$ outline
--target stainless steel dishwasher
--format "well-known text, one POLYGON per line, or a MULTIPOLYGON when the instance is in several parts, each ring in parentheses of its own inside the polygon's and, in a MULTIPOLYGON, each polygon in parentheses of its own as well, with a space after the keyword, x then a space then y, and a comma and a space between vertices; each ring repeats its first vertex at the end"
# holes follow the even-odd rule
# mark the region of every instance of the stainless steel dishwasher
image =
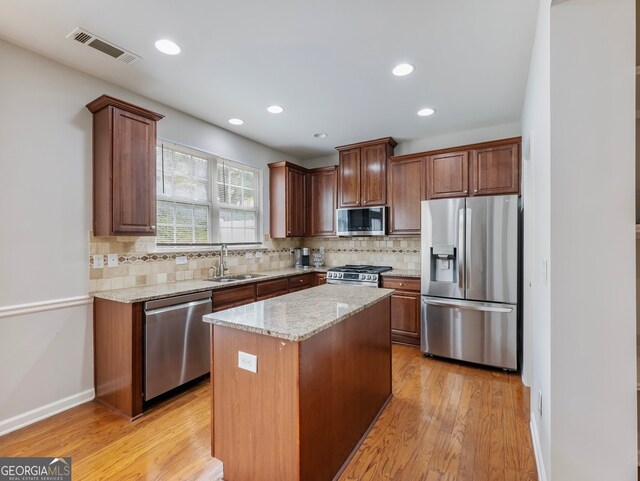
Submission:
POLYGON ((209 325, 203 322, 202 317, 212 311, 211 292, 179 296, 148 302, 144 304, 145 318, 145 339, 144 400, 146 401, 207 373, 210 369, 210 346, 209 325))

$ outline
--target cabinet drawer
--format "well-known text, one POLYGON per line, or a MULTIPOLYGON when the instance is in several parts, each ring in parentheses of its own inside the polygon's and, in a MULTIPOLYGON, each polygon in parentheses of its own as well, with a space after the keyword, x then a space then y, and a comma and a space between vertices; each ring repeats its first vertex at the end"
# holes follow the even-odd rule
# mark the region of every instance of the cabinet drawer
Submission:
POLYGON ((309 273, 307 274, 293 276, 289 278, 289 289, 293 291, 293 289, 299 290, 301 288, 313 287, 315 280, 315 273, 309 273))
POLYGON ((250 285, 235 287, 218 291, 214 290, 212 295, 213 305, 213 310, 214 312, 250 302, 255 301, 255 284, 250 285))
POLYGON ((289 285, 287 277, 286 278, 280 279, 258 283, 256 287, 256 297, 260 300, 266 296, 269 295, 282 292, 283 294, 288 292, 289 285))
POLYGON ((392 289, 420 292, 420 278, 402 277, 388 277, 382 276, 382 287, 392 289))
POLYGON ((326 284, 326 280, 327 274, 325 273, 316 273, 315 281, 315 285, 317 286, 321 285, 326 284))

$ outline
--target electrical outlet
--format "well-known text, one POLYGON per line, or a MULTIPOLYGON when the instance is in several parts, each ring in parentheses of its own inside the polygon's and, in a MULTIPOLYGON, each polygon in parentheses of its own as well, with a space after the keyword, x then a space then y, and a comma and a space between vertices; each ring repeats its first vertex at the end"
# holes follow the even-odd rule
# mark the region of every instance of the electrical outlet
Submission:
POLYGON ((543 407, 542 394, 540 389, 538 392, 538 410, 540 417, 542 417, 543 407))
POLYGON ((246 370, 257 374, 257 356, 240 351, 238 351, 238 368, 246 370))
POLYGON ((320 254, 323 254, 324 256, 324 246, 321 246, 319 249, 320 254))
POLYGON ((118 258, 118 254, 108 254, 108 267, 112 268, 113 267, 118 267, 119 263, 118 258))
POLYGON ((104 266, 104 256, 102 255, 94 255, 93 258, 93 268, 103 268, 104 266))
POLYGON ((249 260, 254 258, 254 256, 253 252, 246 252, 245 255, 245 259, 249 260))
POLYGON ((263 257, 263 253, 261 251, 257 251, 255 254, 255 258, 258 259, 259 259, 263 257))
POLYGON ((176 265, 182 265, 187 264, 188 260, 187 261, 187 256, 177 256, 176 259, 176 265))

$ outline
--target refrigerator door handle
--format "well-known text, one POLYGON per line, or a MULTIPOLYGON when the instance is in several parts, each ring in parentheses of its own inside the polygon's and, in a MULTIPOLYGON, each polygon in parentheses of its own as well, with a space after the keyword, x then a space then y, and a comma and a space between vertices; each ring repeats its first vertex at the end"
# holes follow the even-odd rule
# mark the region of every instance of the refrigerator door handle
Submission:
POLYGON ((464 280, 466 275, 465 260, 465 209, 463 208, 458 210, 458 250, 457 254, 458 270, 458 286, 460 289, 464 289, 464 280))
MULTIPOLYGON (((468 207, 466 208, 465 239, 465 245, 466 249, 465 256, 465 261, 467 265, 471 266, 471 251, 472 241, 471 237, 472 209, 468 207)), ((465 271, 466 288, 470 288, 471 277, 470 273, 471 269, 465 271)))
POLYGON ((509 313, 513 311, 513 307, 507 307, 491 306, 479 304, 471 304, 460 302, 453 300, 449 300, 443 301, 431 299, 423 299, 423 303, 427 304, 442 307, 457 308, 469 310, 488 312, 509 313))

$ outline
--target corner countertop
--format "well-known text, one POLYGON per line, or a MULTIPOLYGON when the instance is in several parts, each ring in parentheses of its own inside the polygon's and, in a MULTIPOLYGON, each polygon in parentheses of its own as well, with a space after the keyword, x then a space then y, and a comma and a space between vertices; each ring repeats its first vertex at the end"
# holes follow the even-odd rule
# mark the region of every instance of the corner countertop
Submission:
POLYGON ((149 301, 173 296, 220 289, 228 288, 247 284, 261 282, 286 277, 303 274, 319 272, 327 272, 325 267, 302 270, 292 267, 266 271, 257 271, 253 274, 260 274, 260 277, 226 283, 203 280, 205 279, 180 281, 161 284, 104 291, 97 291, 89 294, 94 297, 124 303, 132 303, 149 301))
POLYGON ((393 293, 393 289, 376 289, 342 285, 322 285, 316 287, 266 300, 206 315, 202 320, 212 324, 266 335, 296 342, 304 340, 323 330, 328 328, 380 301, 393 293))
POLYGON ((384 272, 381 275, 384 277, 406 277, 421 278, 421 270, 399 269, 394 269, 384 272))

